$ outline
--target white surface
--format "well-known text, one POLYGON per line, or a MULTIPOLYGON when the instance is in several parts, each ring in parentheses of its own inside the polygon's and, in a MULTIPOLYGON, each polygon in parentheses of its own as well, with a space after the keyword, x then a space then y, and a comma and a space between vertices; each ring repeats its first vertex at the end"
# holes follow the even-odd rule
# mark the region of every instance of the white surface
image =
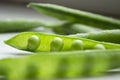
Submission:
MULTIPOLYGON (((26 18, 38 18, 36 19, 40 18, 49 20, 48 19, 48 18, 44 16, 42 16, 29 9, 25 8, 21 6, 14 5, 14 6, 12 5, 0 4, 0 19, 2 19, 7 18, 5 19, 9 18, 13 19, 14 18, 23 18, 21 17, 26 18)), ((9 46, 6 45, 6 43, 5 45, 3 41, 8 39, 13 36, 17 34, 15 33, 3 33, 1 34, 0 32, 0 59, 7 57, 13 57, 17 56, 14 54, 19 54, 26 53, 26 52, 18 50, 9 46)), ((81 79, 83 80, 120 80, 120 77, 119 76, 120 74, 114 74, 114 75, 107 76, 94 78, 85 78, 83 79, 83 78, 81 79)), ((81 80, 80 78, 76 80, 81 80)), ((73 80, 75 80, 74 78, 73 80)))
POLYGON ((15 35, 17 34, 15 33, 9 33, 5 34, 0 34, 0 59, 10 57, 14 57, 18 55, 16 54, 21 55, 25 53, 29 53, 27 52, 18 50, 9 46, 4 43, 4 40, 6 40, 15 35))

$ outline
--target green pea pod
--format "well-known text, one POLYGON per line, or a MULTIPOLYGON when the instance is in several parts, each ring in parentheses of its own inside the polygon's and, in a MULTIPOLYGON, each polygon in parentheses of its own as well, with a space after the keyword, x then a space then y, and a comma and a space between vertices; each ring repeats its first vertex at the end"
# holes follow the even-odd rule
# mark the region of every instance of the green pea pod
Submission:
POLYGON ((24 58, 25 59, 20 58, 16 57, 18 58, 15 58, 11 59, 13 58, 8 58, 1 60, 0 61, 0 75, 2 75, 5 79, 6 80, 14 80, 12 79, 17 80, 24 80, 26 76, 25 74, 27 73, 26 70, 27 66, 26 65, 27 60, 24 58))
POLYGON ((116 43, 120 44, 120 30, 105 30, 96 32, 85 33, 81 33, 70 35, 68 36, 74 37, 78 37, 90 39, 100 41, 109 42, 116 43))
POLYGON ((116 29, 120 28, 120 20, 115 19, 107 17, 101 15, 95 14, 89 12, 83 11, 72 9, 57 5, 53 4, 37 3, 30 3, 28 6, 33 8, 45 14, 50 16, 55 17, 62 20, 66 20, 70 22, 83 24, 92 26, 97 27, 104 29, 116 29))
POLYGON ((14 32, 25 31, 33 29, 41 26, 42 27, 48 28, 52 28, 56 26, 58 26, 52 22, 50 23, 44 21, 36 20, 29 20, 15 19, 17 20, 13 19, 15 20, 11 19, 9 20, 0 20, 0 33, 7 32, 14 32))
POLYGON ((91 32, 100 31, 101 31, 101 29, 92 27, 87 25, 80 24, 76 24, 68 22, 66 23, 64 23, 57 27, 54 27, 53 30, 55 33, 60 34, 68 35, 69 34, 83 33, 91 32))
POLYGON ((9 32, 16 32, 27 31, 32 30, 39 27, 42 27, 50 29, 54 32, 60 34, 65 34, 78 33, 89 32, 98 30, 99 29, 95 29, 95 28, 84 25, 76 24, 61 22, 54 21, 53 23, 53 21, 49 22, 47 22, 40 20, 29 20, 25 19, 27 20, 17 19, 11 19, 7 20, 0 20, 0 33, 9 32), (67 30, 69 27, 69 31, 67 30))
POLYGON ((48 80, 55 78, 77 78, 83 76, 98 76, 103 75, 109 70, 116 69, 120 67, 120 63, 119 65, 120 59, 120 49, 112 49, 110 50, 95 50, 77 51, 57 52, 44 52, 40 54, 36 54, 30 55, 23 57, 1 60, 0 59, 0 73, 3 68, 1 68, 1 66, 4 66, 4 70, 1 72, 7 73, 5 74, 0 74, 2 75, 8 78, 6 79, 8 80, 12 80, 16 79, 17 80, 21 79, 22 80, 29 79, 33 78, 32 79, 40 80, 38 79, 50 79, 48 80))
MULTIPOLYGON (((21 33, 15 36, 10 39, 5 41, 5 43, 9 45, 18 49, 29 51, 28 46, 28 45, 33 43, 29 43, 29 41, 28 41, 33 35, 38 37, 39 38, 34 38, 36 39, 32 41, 36 41, 38 42, 34 42, 36 45, 33 44, 33 46, 36 46, 37 45, 36 49, 34 47, 34 51, 32 48, 32 51, 39 52, 39 51, 43 51, 48 52, 52 50, 51 48, 60 48, 56 50, 63 51, 67 51, 72 50, 71 48, 75 40, 81 40, 83 45, 82 46, 80 42, 80 44, 83 48, 83 50, 90 49, 94 49, 95 45, 99 44, 103 45, 106 49, 116 49, 120 48, 120 45, 118 44, 104 42, 100 42, 96 41, 83 38, 78 38, 65 36, 52 34, 48 34, 35 32, 24 32, 22 33, 21 33), (55 40, 56 36, 58 38, 62 38, 60 39, 55 40), (40 45, 38 45, 35 43, 37 43, 40 42, 40 45)), ((78 44, 74 45, 75 46, 78 44)))

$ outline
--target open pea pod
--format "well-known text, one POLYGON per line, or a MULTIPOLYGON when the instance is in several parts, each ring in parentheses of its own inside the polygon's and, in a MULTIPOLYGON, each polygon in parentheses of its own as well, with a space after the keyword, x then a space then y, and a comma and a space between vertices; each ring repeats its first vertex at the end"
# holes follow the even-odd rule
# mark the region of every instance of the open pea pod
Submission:
POLYGON ((7 77, 7 80, 15 80, 22 79, 20 80, 31 79, 43 79, 60 78, 77 78, 83 76, 96 76, 105 74, 108 70, 120 68, 120 63, 119 65, 120 59, 120 49, 114 49, 112 50, 95 50, 77 51, 57 52, 44 52, 40 54, 35 54, 22 57, 19 57, 10 59, 6 59, 0 60, 0 75, 7 77))
POLYGON ((41 52, 42 51, 48 52, 51 51, 63 51, 78 50, 96 49, 116 49, 120 48, 120 45, 118 44, 104 42, 100 42, 96 41, 83 38, 68 37, 66 36, 52 34, 48 34, 35 32, 24 32, 22 33, 21 33, 15 36, 10 39, 5 41, 5 43, 9 45, 18 49, 29 51, 41 52))

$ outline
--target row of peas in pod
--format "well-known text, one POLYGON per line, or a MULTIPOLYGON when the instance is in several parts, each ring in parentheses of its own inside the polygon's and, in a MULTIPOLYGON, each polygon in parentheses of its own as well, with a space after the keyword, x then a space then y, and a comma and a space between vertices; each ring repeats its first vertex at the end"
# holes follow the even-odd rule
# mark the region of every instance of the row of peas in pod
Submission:
POLYGON ((77 50, 85 50, 100 49, 115 49, 120 48, 120 45, 115 43, 102 42, 98 41, 90 40, 91 39, 80 38, 65 36, 52 34, 48 34, 35 32, 23 32, 25 33, 21 33, 10 39, 4 42, 7 44, 14 47, 19 49, 28 51, 41 52, 46 51, 44 52, 57 51, 62 51, 77 50))

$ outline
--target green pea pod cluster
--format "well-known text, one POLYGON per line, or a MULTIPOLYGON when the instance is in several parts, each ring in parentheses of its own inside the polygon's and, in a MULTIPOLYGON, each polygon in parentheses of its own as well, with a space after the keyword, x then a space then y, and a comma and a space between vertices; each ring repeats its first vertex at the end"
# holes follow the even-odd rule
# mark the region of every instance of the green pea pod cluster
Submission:
POLYGON ((119 29, 120 25, 120 20, 111 18, 96 14, 84 11, 72 9, 56 5, 52 4, 35 3, 30 3, 28 6, 33 8, 41 12, 50 16, 58 18, 58 19, 66 21, 68 23, 60 23, 62 24, 54 22, 51 26, 51 24, 47 24, 47 22, 43 22, 42 20, 42 22, 39 20, 18 20, 20 19, 16 20, 0 20, 0 32, 11 32, 22 31, 31 30, 37 27, 38 27, 42 26, 46 28, 46 27, 52 29, 55 33, 62 34, 66 34, 83 33, 87 32, 98 31, 104 29, 119 29))
POLYGON ((78 34, 66 36, 64 35, 50 34, 35 32, 24 32, 20 33, 13 37, 5 41, 6 44, 18 49, 31 52, 31 55, 24 56, 15 58, 9 58, 0 60, 0 74, 8 80, 17 80, 34 79, 43 80, 47 79, 66 78, 77 78, 83 76, 97 76, 106 74, 108 72, 113 69, 117 69, 120 68, 120 63, 119 65, 120 59, 120 29, 119 31, 120 25, 120 20, 115 19, 83 11, 68 8, 52 4, 34 3, 30 3, 28 6, 33 8, 41 12, 50 16, 55 17, 61 20, 62 20, 66 21, 62 23, 56 23, 51 25, 44 22, 42 22, 38 20, 21 20, 0 21, 0 28, 1 26, 0 32, 22 31, 35 28, 39 26, 42 26, 46 28, 51 28, 55 33, 64 34, 71 34, 85 32, 91 32, 89 33, 78 34), (103 30, 104 29, 119 29, 117 30, 107 30, 101 31, 99 30, 103 30), (3 28, 4 25, 7 29, 3 28), (18 26, 19 28, 15 27, 18 26))
POLYGON ((27 31, 31 31, 37 28, 41 27, 43 28, 52 30, 54 33, 61 34, 67 34, 82 33, 96 31, 100 31, 101 29, 91 27, 86 25, 78 24, 74 24, 66 22, 56 21, 47 22, 40 20, 31 20, 25 19, 27 20, 19 19, 10 19, 6 20, 0 20, 0 33, 11 32, 18 32, 27 31), (69 32, 67 29, 69 28, 69 32), (67 25, 68 27, 66 27, 67 25))
POLYGON ((101 76, 105 74, 110 70, 119 68, 120 66, 119 61, 120 63, 120 50, 114 49, 112 50, 95 50, 77 51, 57 52, 51 52, 49 55, 49 52, 43 52, 39 54, 34 54, 22 57, 7 59, 0 60, 0 75, 4 76, 8 80, 19 80, 34 79, 38 80, 43 79, 54 79, 61 78, 59 79, 72 78, 77 78, 85 76, 101 76))

